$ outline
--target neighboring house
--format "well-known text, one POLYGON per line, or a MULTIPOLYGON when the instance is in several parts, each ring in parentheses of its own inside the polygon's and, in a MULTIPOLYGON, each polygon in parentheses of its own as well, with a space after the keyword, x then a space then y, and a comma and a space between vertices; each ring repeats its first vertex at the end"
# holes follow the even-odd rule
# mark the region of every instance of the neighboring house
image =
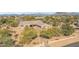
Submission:
POLYGON ((78 25, 75 25, 79 27, 79 21, 78 19, 76 23, 78 25))
POLYGON ((79 19, 74 23, 74 27, 78 29, 79 29, 79 19))
POLYGON ((46 28, 51 27, 51 26, 45 23, 44 23, 40 20, 36 20, 34 21, 22 21, 19 23, 19 27, 23 27, 27 26, 32 27, 36 26, 40 28, 46 28))

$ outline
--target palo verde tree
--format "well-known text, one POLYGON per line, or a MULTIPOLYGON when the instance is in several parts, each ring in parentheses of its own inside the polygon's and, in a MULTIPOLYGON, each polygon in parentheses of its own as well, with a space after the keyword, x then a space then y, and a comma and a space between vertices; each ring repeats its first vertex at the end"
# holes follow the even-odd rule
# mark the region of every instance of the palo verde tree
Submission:
POLYGON ((60 17, 56 16, 46 16, 44 20, 43 18, 43 22, 44 22, 53 26, 58 26, 61 22, 61 21, 60 17))
POLYGON ((73 34, 74 32, 74 28, 68 24, 64 24, 63 26, 62 24, 61 31, 64 36, 68 36, 73 34))
POLYGON ((9 47, 10 47, 14 45, 13 40, 12 40, 10 31, 6 29, 0 29, 0 44, 2 44, 2 46, 9 47))
POLYGON ((4 24, 14 27, 18 26, 19 22, 19 21, 15 19, 16 18, 11 16, 9 17, 0 19, 0 25, 4 25, 4 24))
POLYGON ((30 27, 27 27, 27 25, 21 35, 20 43, 23 44, 27 43, 27 44, 31 42, 31 41, 37 37, 37 33, 36 30, 30 27))
POLYGON ((44 29, 40 32, 40 37, 47 38, 48 39, 54 36, 60 36, 60 29, 55 27, 54 28, 44 29))

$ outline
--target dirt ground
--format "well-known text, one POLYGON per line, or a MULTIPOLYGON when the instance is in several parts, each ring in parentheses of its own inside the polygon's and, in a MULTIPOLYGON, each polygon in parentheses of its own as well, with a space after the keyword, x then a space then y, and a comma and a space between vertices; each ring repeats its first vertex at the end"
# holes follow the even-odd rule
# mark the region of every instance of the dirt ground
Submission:
MULTIPOLYGON (((61 47, 69 44, 74 43, 79 41, 79 30, 76 30, 74 34, 73 32, 73 35, 69 36, 65 36, 55 37, 50 38, 52 39, 47 39, 39 37, 35 38, 37 39, 32 40, 32 42, 31 43, 27 45, 26 44, 23 46, 34 47, 61 47)), ((19 39, 21 32, 22 31, 24 30, 18 27, 16 28, 12 28, 14 29, 10 28, 14 31, 17 31, 15 32, 19 34, 19 35, 17 39, 15 40, 19 40, 19 39)))

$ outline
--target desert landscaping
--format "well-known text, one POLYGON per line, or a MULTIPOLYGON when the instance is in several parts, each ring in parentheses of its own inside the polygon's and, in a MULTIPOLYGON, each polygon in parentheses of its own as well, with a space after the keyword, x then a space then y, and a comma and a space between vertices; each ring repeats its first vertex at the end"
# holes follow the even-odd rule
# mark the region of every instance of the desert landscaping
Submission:
POLYGON ((62 47, 69 44, 77 42, 79 42, 79 35, 78 37, 79 33, 79 16, 0 16, 0 47, 62 47))

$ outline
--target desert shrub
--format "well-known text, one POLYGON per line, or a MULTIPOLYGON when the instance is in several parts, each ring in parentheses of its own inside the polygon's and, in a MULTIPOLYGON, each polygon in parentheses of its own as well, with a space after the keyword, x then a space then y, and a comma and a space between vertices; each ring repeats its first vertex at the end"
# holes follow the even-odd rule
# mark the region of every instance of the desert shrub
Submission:
POLYGON ((43 29, 45 30, 41 31, 40 36, 48 39, 54 36, 59 36, 60 34, 60 30, 57 28, 51 28, 49 29, 43 29))
POLYGON ((52 27, 52 32, 53 36, 60 36, 61 35, 61 31, 60 28, 58 28, 54 27, 53 29, 52 27))
POLYGON ((63 26, 62 24, 61 30, 63 35, 65 36, 69 36, 70 35, 74 32, 74 28, 68 24, 64 24, 63 26))
POLYGON ((48 39, 52 37, 52 32, 48 30, 43 30, 40 35, 40 36, 48 39))
POLYGON ((9 18, 3 19, 5 18, 0 19, 0 25, 1 25, 5 24, 10 26, 17 27, 19 23, 20 22, 13 17, 12 19, 11 17, 9 18))
POLYGON ((1 45, 6 47, 13 46, 14 45, 13 41, 11 37, 10 31, 6 29, 0 29, 0 43, 3 44, 1 45))
POLYGON ((13 16, 9 17, 8 16, 6 24, 13 27, 17 27, 19 23, 19 20, 17 19, 14 18, 16 17, 11 17, 13 16))
POLYGON ((26 21, 36 20, 35 19, 35 17, 33 16, 24 16, 23 20, 26 21))
POLYGON ((38 36, 37 35, 37 34, 35 29, 29 27, 25 27, 24 31, 22 32, 22 36, 20 40, 20 43, 25 44, 25 43, 29 43, 38 36))
POLYGON ((9 25, 13 27, 17 27, 19 23, 17 20, 13 19, 9 19, 7 23, 9 25))
POLYGON ((4 37, 2 41, 3 46, 7 47, 11 47, 14 46, 14 41, 10 38, 12 37, 4 37))
POLYGON ((2 25, 7 23, 7 19, 2 18, 1 20, 0 18, 0 25, 2 25))
POLYGON ((76 20, 75 16, 65 16, 63 19, 63 23, 68 24, 73 24, 76 20))
POLYGON ((45 23, 49 24, 53 26, 57 26, 61 23, 60 20, 62 20, 58 18, 60 17, 54 16, 46 16, 42 21, 45 23))

